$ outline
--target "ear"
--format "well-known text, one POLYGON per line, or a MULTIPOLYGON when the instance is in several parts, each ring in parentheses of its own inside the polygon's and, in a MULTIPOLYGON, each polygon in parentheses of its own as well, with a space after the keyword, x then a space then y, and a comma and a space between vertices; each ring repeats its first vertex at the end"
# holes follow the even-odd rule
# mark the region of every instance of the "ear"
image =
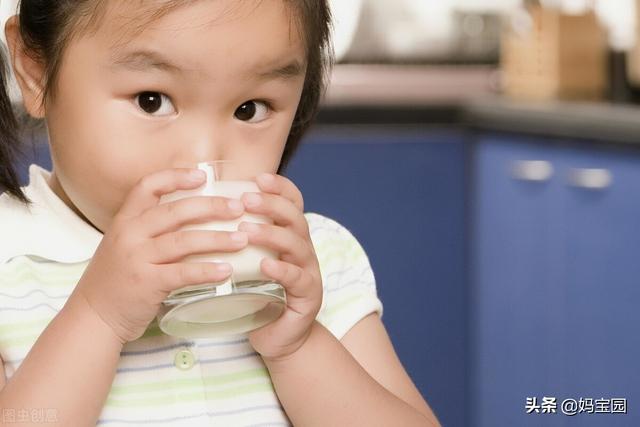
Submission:
POLYGON ((34 118, 43 118, 45 114, 44 107, 41 102, 44 89, 44 68, 42 64, 32 58, 26 53, 22 39, 19 34, 18 15, 13 15, 7 21, 5 27, 5 33, 15 77, 21 91, 24 106, 27 112, 34 118))

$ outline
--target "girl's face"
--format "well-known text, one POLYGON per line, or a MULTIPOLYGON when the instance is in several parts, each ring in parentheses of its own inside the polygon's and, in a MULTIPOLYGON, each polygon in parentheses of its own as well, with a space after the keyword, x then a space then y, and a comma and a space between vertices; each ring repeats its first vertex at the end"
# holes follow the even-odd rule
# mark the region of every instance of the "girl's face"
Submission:
POLYGON ((117 7, 110 7, 98 32, 73 41, 67 48, 60 70, 56 99, 46 108, 46 119, 50 138, 53 166, 51 186, 65 202, 103 233, 129 191, 141 177, 158 170, 174 167, 194 167, 198 161, 224 159, 240 162, 246 179, 252 179, 261 172, 276 172, 301 95, 306 67, 304 42, 300 38, 293 14, 281 0, 254 1, 217 0, 198 2, 175 10, 147 26, 141 34, 132 39, 119 40, 127 18, 131 16, 129 2, 117 1, 117 7))

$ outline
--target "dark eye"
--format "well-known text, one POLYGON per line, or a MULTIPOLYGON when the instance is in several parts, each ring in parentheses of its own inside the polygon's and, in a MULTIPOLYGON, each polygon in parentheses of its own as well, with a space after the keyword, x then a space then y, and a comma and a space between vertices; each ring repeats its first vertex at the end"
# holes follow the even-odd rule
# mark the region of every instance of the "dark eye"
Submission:
POLYGON ((235 111, 234 116, 239 120, 248 122, 253 123, 257 123, 262 121, 266 119, 269 111, 269 106, 266 102, 258 101, 250 101, 243 104, 235 111))
POLYGON ((175 109, 169 98, 165 95, 157 92, 146 91, 136 95, 136 102, 141 109, 148 114, 160 116, 169 115, 175 113, 175 109), (158 112, 161 114, 154 114, 158 112))

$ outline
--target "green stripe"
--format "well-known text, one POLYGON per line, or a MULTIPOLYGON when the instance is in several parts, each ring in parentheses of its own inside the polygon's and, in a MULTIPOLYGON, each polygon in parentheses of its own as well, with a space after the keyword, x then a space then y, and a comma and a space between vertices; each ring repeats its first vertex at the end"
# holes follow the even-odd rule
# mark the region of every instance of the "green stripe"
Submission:
POLYGON ((35 282, 40 285, 44 285, 48 287, 53 286, 58 286, 73 287, 82 275, 86 266, 83 266, 82 268, 66 266, 67 271, 55 271, 59 268, 38 269, 27 266, 21 266, 16 269, 7 269, 3 268, 0 274, 3 279, 2 287, 8 286, 12 287, 19 286, 23 286, 29 282, 35 282))
MULTIPOLYGON (((12 346, 21 346, 29 343, 33 344, 52 319, 38 319, 38 320, 16 323, 15 326, 9 324, 0 326, 0 333, 3 333, 15 330, 22 331, 33 330, 34 333, 22 336, 18 336, 12 337, 4 335, 1 339, 3 345, 12 346)), ((319 318, 329 321, 338 313, 356 301, 365 297, 365 294, 358 293, 347 296, 336 302, 328 299, 326 309, 319 313, 319 318)), ((144 333, 136 342, 145 339, 157 337, 164 334, 160 329, 155 319, 149 325, 144 333)))
MULTIPOLYGON (((27 324, 22 327, 23 331, 33 329, 34 333, 12 337, 10 336, 4 336, 0 337, 0 341, 3 345, 12 346, 21 346, 29 343, 33 344, 48 325, 48 323, 37 324, 40 320, 36 321, 30 322, 23 322, 27 324), (33 323, 33 325, 28 325, 28 323, 33 323)), ((134 342, 137 342, 142 339, 156 337, 164 334, 154 320, 148 327, 143 335, 134 342)), ((2 329, 7 331, 12 329, 11 323, 7 325, 2 325, 2 329)))
POLYGON ((26 344, 30 344, 33 345, 37 339, 40 334, 36 334, 32 335, 14 338, 8 338, 2 337, 1 340, 3 345, 14 346, 22 346, 26 344))
POLYGON ((316 253, 319 263, 328 268, 329 262, 337 261, 341 265, 355 264, 365 258, 365 253, 361 247, 355 242, 345 242, 348 244, 340 245, 336 245, 335 242, 330 241, 315 245, 316 253))
MULTIPOLYGON (((10 324, 0 326, 0 333, 8 332, 15 329, 21 331, 33 330, 35 333, 30 334, 23 336, 3 336, 1 339, 3 345, 17 346, 35 342, 40 334, 52 319, 39 319, 34 321, 16 323, 15 328, 10 324)), ((358 293, 347 296, 336 302, 328 300, 326 308, 320 314, 321 318, 328 319, 354 302, 366 295, 358 293)), ((163 334, 155 320, 150 324, 145 332, 136 342, 142 339, 157 337, 163 334)))
POLYGON ((219 386, 239 381, 251 379, 271 379, 267 369, 263 367, 234 373, 202 378, 188 378, 142 384, 122 386, 113 386, 109 394, 110 397, 134 393, 153 392, 199 387, 204 385, 208 387, 219 386))
POLYGON ((72 263, 65 263, 54 261, 40 262, 33 260, 27 256, 18 256, 8 263, 3 264, 2 267, 13 268, 17 268, 30 267, 37 270, 54 269, 56 268, 61 269, 85 269, 90 260, 72 263))
POLYGON ((365 297, 366 294, 359 293, 354 295, 351 295, 343 299, 336 303, 328 303, 329 308, 325 310, 324 317, 329 318, 333 317, 337 312, 342 311, 346 307, 350 305, 355 301, 357 301, 365 297))
POLYGON ((111 398, 107 398, 105 406, 114 407, 135 407, 164 406, 176 403, 186 403, 195 401, 216 400, 230 399, 260 392, 275 392, 270 379, 266 383, 248 384, 221 390, 186 393, 181 393, 174 395, 161 396, 139 399, 133 399, 119 400, 111 398))
POLYGON ((331 309, 321 323, 330 330, 334 328, 332 327, 339 324, 344 321, 341 317, 336 318, 334 317, 337 312, 342 311, 345 307, 350 305, 355 301, 360 299, 364 297, 364 295, 359 295, 361 296, 356 296, 349 298, 331 309))
POLYGON ((11 334, 17 332, 22 332, 32 330, 42 331, 48 324, 53 318, 53 313, 51 317, 37 319, 23 322, 19 322, 4 324, 0 324, 0 334, 11 334))
POLYGON ((15 274, 15 275, 22 274, 31 273, 36 275, 41 274, 60 276, 79 275, 87 268, 87 263, 79 264, 61 264, 57 263, 53 264, 41 264, 33 263, 31 264, 26 264, 18 265, 6 264, 2 268, 4 273, 15 274))

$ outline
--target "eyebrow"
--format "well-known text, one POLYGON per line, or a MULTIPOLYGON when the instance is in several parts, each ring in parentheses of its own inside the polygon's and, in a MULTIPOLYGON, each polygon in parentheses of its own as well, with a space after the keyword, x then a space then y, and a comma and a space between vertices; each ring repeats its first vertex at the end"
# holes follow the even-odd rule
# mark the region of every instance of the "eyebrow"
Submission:
MULTIPOLYGON (((127 52, 117 52, 112 56, 110 68, 115 69, 119 68, 134 71, 143 71, 156 70, 173 74, 179 75, 193 70, 186 69, 174 63, 158 51, 148 50, 138 50, 127 52)), ((296 59, 284 64, 258 71, 247 72, 246 77, 264 81, 273 80, 287 80, 295 78, 302 75, 304 71, 302 64, 296 59)))
POLYGON ((183 72, 183 69, 166 58, 159 52, 144 50, 136 50, 138 51, 120 52, 114 53, 111 58, 111 68, 121 68, 133 71, 147 71, 151 69, 155 69, 161 71, 175 74, 179 74, 183 72))

